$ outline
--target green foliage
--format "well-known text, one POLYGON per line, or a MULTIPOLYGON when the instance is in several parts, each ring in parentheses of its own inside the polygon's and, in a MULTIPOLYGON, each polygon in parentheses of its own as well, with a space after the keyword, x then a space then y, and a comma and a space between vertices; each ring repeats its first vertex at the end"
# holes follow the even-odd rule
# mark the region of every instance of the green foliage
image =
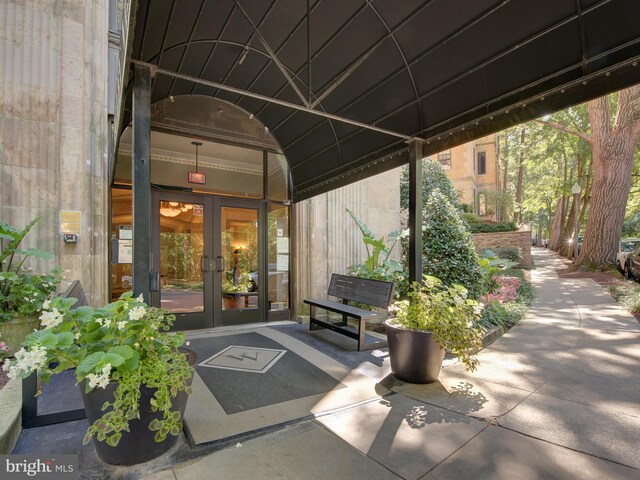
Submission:
POLYGON ((404 266, 399 262, 389 258, 393 249, 400 239, 408 236, 408 231, 394 231, 387 235, 386 240, 384 237, 376 238, 375 234, 360 219, 355 216, 351 210, 346 209, 347 212, 357 225, 361 233, 363 242, 367 252, 367 258, 364 263, 350 266, 346 269, 348 274, 356 277, 393 282, 396 284, 396 295, 400 291, 404 291, 401 285, 406 282, 406 272, 404 266))
POLYGON ((7 244, 0 252, 0 322, 11 320, 17 314, 24 316, 34 314, 40 310, 43 302, 53 294, 62 279, 61 269, 55 268, 48 274, 35 272, 30 268, 24 268, 24 264, 30 257, 48 260, 54 257, 50 254, 37 249, 31 248, 24 250, 20 249, 20 244, 34 225, 38 222, 39 218, 35 218, 24 229, 19 230, 5 223, 0 223, 0 239, 8 240, 7 244))
POLYGON ((634 314, 640 314, 640 285, 630 281, 622 285, 613 285, 607 288, 617 301, 618 301, 630 312, 634 314))
POLYGON ((472 233, 489 233, 504 232, 517 231, 518 228, 514 222, 508 221, 509 222, 489 223, 483 223, 481 222, 468 224, 469 231, 472 233))
POLYGON ((492 291, 497 286, 494 280, 494 276, 503 271, 516 266, 518 262, 511 261, 503 258, 499 258, 493 250, 486 249, 482 252, 479 264, 482 275, 482 284, 481 293, 486 294, 492 291))
POLYGON ((442 348, 450 350, 470 370, 474 371, 479 361, 468 352, 475 352, 481 347, 482 337, 481 331, 475 324, 480 315, 481 308, 476 301, 469 298, 467 289, 460 285, 447 286, 438 278, 425 275, 423 279, 423 286, 418 282, 413 283, 408 293, 408 299, 394 303, 391 309, 395 314, 392 325, 412 329, 431 331, 435 339, 442 348))
POLYGON ((238 280, 234 283, 233 272, 231 271, 227 271, 225 281, 223 285, 223 292, 225 293, 248 292, 252 283, 251 280, 251 276, 247 273, 240 273, 238 276, 238 280))
POLYGON ((485 332, 497 327, 504 327, 509 328, 522 320, 533 300, 533 292, 531 284, 526 280, 524 271, 520 269, 509 268, 504 270, 500 271, 500 275, 510 277, 515 277, 519 279, 521 283, 517 291, 517 296, 515 301, 511 302, 486 301, 482 314, 477 323, 485 332))
POLYGON ((172 411, 172 401, 180 391, 190 393, 190 382, 193 371, 186 358, 177 348, 184 344, 183 334, 170 335, 165 333, 173 323, 175 316, 162 309, 147 306, 141 297, 135 298, 128 291, 116 301, 98 309, 83 307, 70 310, 76 299, 56 298, 44 303, 41 318, 43 328, 28 335, 14 361, 5 365, 11 377, 26 377, 35 371, 46 382, 53 375, 76 366, 76 380, 87 392, 95 388, 104 388, 111 382, 117 382, 113 401, 103 405, 104 414, 90 426, 85 437, 85 444, 93 437, 112 446, 117 445, 123 431, 129 431, 129 420, 139 417, 140 387, 144 386, 156 390, 151 403, 153 411, 162 412, 161 418, 153 423, 156 441, 163 441, 168 434, 177 435, 182 427, 179 412, 172 411))
MULTIPOLYGON (((439 190, 441 194, 445 196, 451 204, 457 210, 462 210, 463 206, 460 202, 458 193, 442 168, 441 164, 437 160, 429 159, 422 160, 422 169, 423 177, 422 190, 423 204, 426 205, 434 190, 439 190)), ((400 194, 401 209, 408 210, 409 206, 409 189, 408 168, 404 167, 402 171, 400 194)))
POLYGON ((423 230, 423 256, 424 274, 438 277, 447 285, 459 284, 467 288, 471 297, 476 299, 482 292, 483 279, 478 257, 471 236, 467 230, 457 210, 439 190, 435 189, 431 193, 428 201, 425 206, 423 230))
POLYGON ((493 250, 497 257, 506 259, 512 262, 515 262, 516 264, 522 260, 522 256, 520 248, 516 247, 499 247, 493 250))

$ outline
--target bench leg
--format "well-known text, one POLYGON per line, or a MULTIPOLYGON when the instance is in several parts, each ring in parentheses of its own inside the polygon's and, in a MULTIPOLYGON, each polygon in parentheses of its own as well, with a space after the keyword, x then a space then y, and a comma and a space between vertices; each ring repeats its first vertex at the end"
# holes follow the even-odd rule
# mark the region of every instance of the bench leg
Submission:
POLYGON ((360 319, 358 323, 358 351, 361 351, 365 349, 365 344, 366 326, 366 322, 364 319, 360 319))
POLYGON ((322 326, 315 323, 315 318, 316 308, 314 305, 310 305, 310 330, 318 330, 323 328, 322 326))

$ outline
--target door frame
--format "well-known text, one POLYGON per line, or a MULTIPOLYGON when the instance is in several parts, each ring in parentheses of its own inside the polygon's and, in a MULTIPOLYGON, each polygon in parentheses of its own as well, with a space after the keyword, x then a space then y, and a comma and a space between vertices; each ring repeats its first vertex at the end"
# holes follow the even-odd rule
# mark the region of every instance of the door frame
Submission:
POLYGON ((212 199, 206 195, 160 190, 153 189, 152 194, 152 236, 150 244, 151 248, 151 271, 158 279, 158 288, 151 292, 150 305, 161 307, 160 255, 160 201, 172 201, 184 203, 200 204, 204 205, 203 220, 203 232, 204 254, 201 265, 205 268, 203 275, 203 311, 188 313, 171 313, 176 316, 175 323, 171 330, 187 330, 209 328, 214 327, 213 293, 214 289, 210 258, 207 262, 208 251, 212 251, 213 218, 214 210, 212 199))
POLYGON ((204 308, 202 312, 184 313, 172 313, 177 317, 172 330, 188 330, 203 329, 252 323, 268 322, 267 299, 268 281, 260 281, 267 278, 267 229, 266 202, 260 199, 252 199, 211 195, 199 193, 181 192, 152 189, 152 221, 150 246, 151 250, 150 272, 158 277, 158 288, 150 293, 150 305, 161 307, 160 256, 160 202, 164 200, 204 205, 203 231, 204 251, 203 265, 206 269, 203 275, 204 308), (221 207, 246 208, 256 210, 258 215, 258 309, 222 310, 222 273, 218 259, 222 253, 222 236, 221 207))
POLYGON ((260 199, 250 199, 231 197, 215 196, 213 200, 214 205, 213 228, 213 238, 214 256, 212 264, 212 268, 215 277, 214 282, 214 327, 266 322, 268 313, 266 305, 268 282, 260 279, 267 279, 267 255, 266 240, 267 232, 265 210, 265 202, 260 199), (218 260, 222 254, 222 239, 221 210, 224 207, 252 209, 257 211, 258 257, 258 309, 223 310, 222 285, 222 276, 225 272, 220 269, 218 260))

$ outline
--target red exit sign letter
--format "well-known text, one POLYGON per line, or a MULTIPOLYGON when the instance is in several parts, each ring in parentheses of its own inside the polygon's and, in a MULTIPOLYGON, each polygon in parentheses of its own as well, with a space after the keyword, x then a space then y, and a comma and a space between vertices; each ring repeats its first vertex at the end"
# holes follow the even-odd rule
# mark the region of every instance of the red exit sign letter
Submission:
POLYGON ((194 172, 189 172, 188 175, 188 181, 189 183, 200 184, 206 184, 206 176, 204 173, 194 172))

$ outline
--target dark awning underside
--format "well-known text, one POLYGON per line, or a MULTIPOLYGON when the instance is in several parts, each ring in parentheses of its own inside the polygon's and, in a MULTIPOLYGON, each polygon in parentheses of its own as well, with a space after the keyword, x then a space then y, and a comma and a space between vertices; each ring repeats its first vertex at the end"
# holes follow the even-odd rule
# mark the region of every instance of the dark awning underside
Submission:
MULTIPOLYGON (((226 85, 310 108, 423 140, 425 156, 507 127, 640 82, 640 0, 310 0, 309 22, 306 0, 140 0, 133 16, 135 22, 131 59, 155 64, 161 69, 226 85)), ((158 74, 153 82, 152 101, 183 94, 205 94, 233 102, 258 118, 276 138, 291 166, 294 200, 300 200, 407 162, 406 139, 163 74, 158 74)))

